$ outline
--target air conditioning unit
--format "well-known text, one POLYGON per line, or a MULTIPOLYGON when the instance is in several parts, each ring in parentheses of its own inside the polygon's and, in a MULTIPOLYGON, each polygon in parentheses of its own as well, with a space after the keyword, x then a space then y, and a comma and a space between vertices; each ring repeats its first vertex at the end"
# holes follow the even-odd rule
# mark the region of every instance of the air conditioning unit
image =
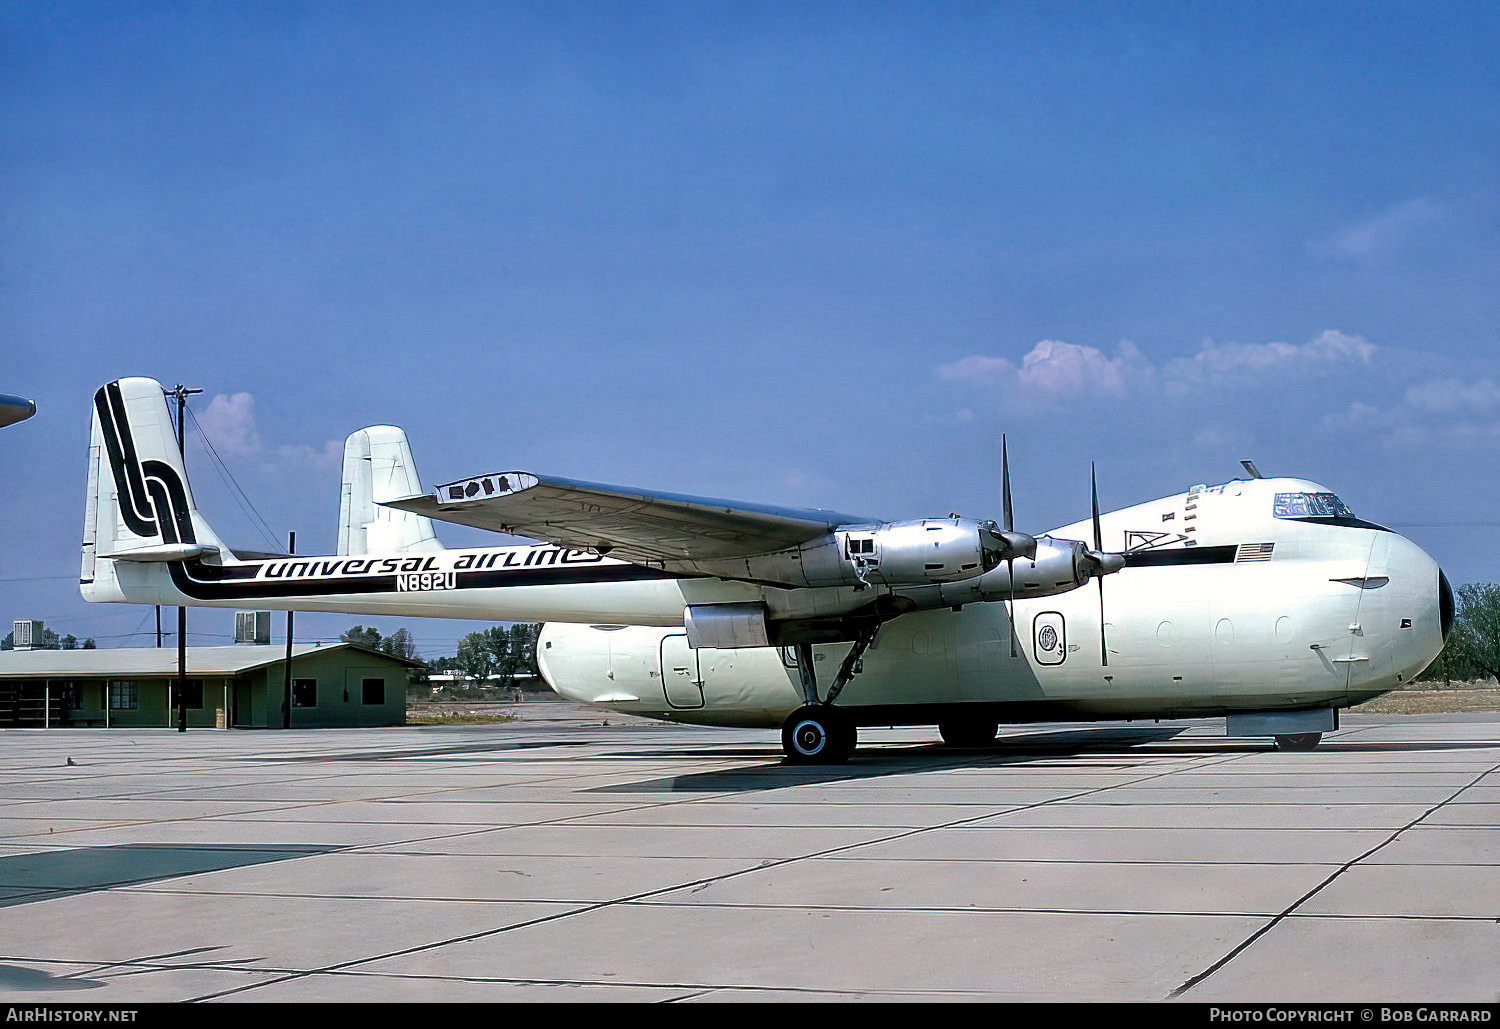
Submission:
POLYGON ((235 644, 269 644, 271 640, 271 611, 243 611, 236 614, 235 644))
POLYGON ((44 623, 40 620, 15 620, 13 624, 13 647, 17 650, 26 650, 42 648, 44 644, 44 623))

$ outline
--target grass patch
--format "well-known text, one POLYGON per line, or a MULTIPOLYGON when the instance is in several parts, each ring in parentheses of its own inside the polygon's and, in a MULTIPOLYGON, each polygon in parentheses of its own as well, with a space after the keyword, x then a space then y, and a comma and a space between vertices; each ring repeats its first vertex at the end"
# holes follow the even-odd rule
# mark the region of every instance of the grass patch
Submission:
POLYGON ((1489 679, 1482 682, 1423 682, 1409 684, 1375 699, 1348 709, 1351 713, 1396 714, 1427 714, 1500 712, 1500 690, 1489 679))
POLYGON ((507 711, 476 709, 470 710, 446 708, 424 707, 408 709, 405 725, 411 726, 499 724, 518 721, 518 716, 507 711))

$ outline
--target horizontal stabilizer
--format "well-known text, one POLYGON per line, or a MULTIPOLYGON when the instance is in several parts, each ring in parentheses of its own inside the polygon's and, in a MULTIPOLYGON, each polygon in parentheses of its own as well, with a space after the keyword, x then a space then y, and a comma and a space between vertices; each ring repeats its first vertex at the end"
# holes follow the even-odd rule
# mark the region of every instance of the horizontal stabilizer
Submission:
POLYGON ((219 547, 193 544, 166 544, 133 549, 117 550, 109 555, 114 560, 146 563, 191 560, 218 555, 219 547))

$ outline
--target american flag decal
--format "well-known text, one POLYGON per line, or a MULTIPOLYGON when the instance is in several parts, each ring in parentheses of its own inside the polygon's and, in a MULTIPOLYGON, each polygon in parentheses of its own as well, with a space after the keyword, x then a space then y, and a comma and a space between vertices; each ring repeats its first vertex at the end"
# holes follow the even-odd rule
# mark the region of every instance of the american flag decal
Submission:
POLYGON ((1275 544, 1273 543, 1259 543, 1257 544, 1240 544, 1236 556, 1236 563, 1270 560, 1275 544))

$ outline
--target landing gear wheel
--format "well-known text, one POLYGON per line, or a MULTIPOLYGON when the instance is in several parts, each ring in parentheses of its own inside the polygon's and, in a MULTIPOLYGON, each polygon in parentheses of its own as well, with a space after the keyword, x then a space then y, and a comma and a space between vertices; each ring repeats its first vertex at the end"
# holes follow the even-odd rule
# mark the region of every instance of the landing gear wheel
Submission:
POLYGON ((963 719, 938 723, 939 732, 946 746, 958 748, 977 748, 989 746, 995 739, 999 726, 997 721, 963 719))
POLYGON ((826 705, 806 705, 794 711, 783 724, 782 740, 787 762, 791 764, 838 764, 846 762, 852 755, 857 745, 857 730, 853 722, 840 709, 826 705))
POLYGON ((1307 733, 1279 735, 1275 737, 1276 746, 1279 750, 1290 751, 1310 751, 1315 749, 1321 741, 1322 734, 1317 732, 1307 733))

